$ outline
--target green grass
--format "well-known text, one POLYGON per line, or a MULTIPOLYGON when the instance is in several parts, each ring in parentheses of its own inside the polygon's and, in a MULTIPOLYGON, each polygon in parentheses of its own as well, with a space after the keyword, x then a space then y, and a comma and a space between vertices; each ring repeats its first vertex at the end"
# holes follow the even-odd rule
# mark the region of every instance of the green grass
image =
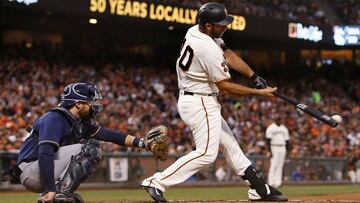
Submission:
MULTIPOLYGON (((195 187, 181 188, 171 188, 165 193, 165 197, 170 200, 247 200, 247 187, 195 187)), ((296 196, 314 196, 323 195, 346 194, 360 193, 360 187, 357 185, 308 185, 304 186, 285 186, 279 189, 290 198, 296 198, 296 196)), ((149 201, 151 200, 147 193, 141 189, 114 189, 110 190, 80 190, 79 192, 86 201, 106 201, 127 200, 134 201, 138 200, 149 201)), ((12 203, 35 202, 39 194, 37 194, 26 192, 0 192, 0 203, 12 203)))

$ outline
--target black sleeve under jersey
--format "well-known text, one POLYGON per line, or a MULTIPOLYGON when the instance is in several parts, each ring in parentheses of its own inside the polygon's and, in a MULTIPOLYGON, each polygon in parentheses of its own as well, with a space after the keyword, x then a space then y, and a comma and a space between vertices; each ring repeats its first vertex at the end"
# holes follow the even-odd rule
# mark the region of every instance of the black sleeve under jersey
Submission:
POLYGON ((100 128, 99 132, 95 135, 95 138, 99 140, 115 143, 119 145, 125 145, 125 140, 128 134, 120 132, 111 130, 106 128, 100 128))
POLYGON ((54 178, 54 162, 55 146, 49 143, 44 143, 39 146, 39 157, 38 162, 39 166, 40 180, 44 188, 44 192, 56 192, 56 190, 54 178))

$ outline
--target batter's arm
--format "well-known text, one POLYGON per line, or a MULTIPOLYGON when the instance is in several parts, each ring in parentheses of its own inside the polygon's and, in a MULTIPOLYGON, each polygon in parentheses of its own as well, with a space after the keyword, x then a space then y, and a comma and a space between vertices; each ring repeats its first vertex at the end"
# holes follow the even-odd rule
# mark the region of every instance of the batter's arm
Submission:
POLYGON ((222 93, 234 96, 252 95, 267 96, 273 96, 273 92, 275 92, 277 88, 268 87, 264 89, 256 89, 247 87, 239 84, 233 83, 227 80, 217 81, 216 84, 217 86, 222 93))
POLYGON ((254 73, 254 72, 246 62, 242 60, 239 56, 230 49, 226 49, 224 52, 224 53, 228 66, 238 72, 250 78, 254 73))

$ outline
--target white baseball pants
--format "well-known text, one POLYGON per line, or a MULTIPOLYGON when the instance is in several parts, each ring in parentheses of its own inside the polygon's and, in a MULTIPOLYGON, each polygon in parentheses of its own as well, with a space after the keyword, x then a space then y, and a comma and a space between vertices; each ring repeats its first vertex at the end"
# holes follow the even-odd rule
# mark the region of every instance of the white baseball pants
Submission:
MULTIPOLYGON (((22 171, 22 174, 20 176, 21 183, 30 191, 38 193, 43 192, 43 188, 40 179, 38 160, 32 162, 26 163, 24 162, 19 165, 19 167, 22 171)), ((69 145, 62 147, 60 147, 58 151, 55 155, 56 159, 54 161, 54 176, 55 182, 62 177, 68 166, 71 161, 72 156, 79 154, 81 150, 82 144, 72 144, 74 145, 69 145)))
POLYGON ((181 91, 178 102, 178 110, 182 119, 192 131, 194 140, 196 145, 196 150, 191 152, 180 158, 170 166, 162 172, 156 173, 142 182, 142 186, 149 186, 157 188, 164 192, 166 188, 176 184, 182 183, 202 168, 214 162, 217 156, 219 148, 219 144, 223 145, 224 149, 224 154, 227 162, 239 176, 243 176, 245 171, 251 164, 250 160, 244 155, 232 133, 229 127, 221 115, 221 107, 215 96, 184 95, 181 91))
POLYGON ((283 172, 283 168, 285 160, 286 154, 286 147, 284 146, 271 146, 271 149, 272 157, 270 161, 270 167, 268 175, 268 184, 274 187, 274 188, 278 188, 282 183, 283 172))

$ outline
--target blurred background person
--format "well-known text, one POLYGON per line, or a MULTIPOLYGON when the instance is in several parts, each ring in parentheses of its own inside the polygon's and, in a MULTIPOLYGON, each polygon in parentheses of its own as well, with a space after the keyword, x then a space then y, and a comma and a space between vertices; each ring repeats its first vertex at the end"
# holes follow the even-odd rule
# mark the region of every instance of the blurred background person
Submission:
POLYGON ((266 141, 268 145, 269 151, 269 156, 271 157, 270 162, 270 167, 268 175, 268 183, 272 186, 276 188, 280 187, 282 185, 283 173, 283 168, 286 156, 286 153, 289 148, 289 142, 290 138, 288 129, 282 123, 281 117, 277 114, 274 114, 274 120, 275 122, 269 125, 266 130, 266 141))

